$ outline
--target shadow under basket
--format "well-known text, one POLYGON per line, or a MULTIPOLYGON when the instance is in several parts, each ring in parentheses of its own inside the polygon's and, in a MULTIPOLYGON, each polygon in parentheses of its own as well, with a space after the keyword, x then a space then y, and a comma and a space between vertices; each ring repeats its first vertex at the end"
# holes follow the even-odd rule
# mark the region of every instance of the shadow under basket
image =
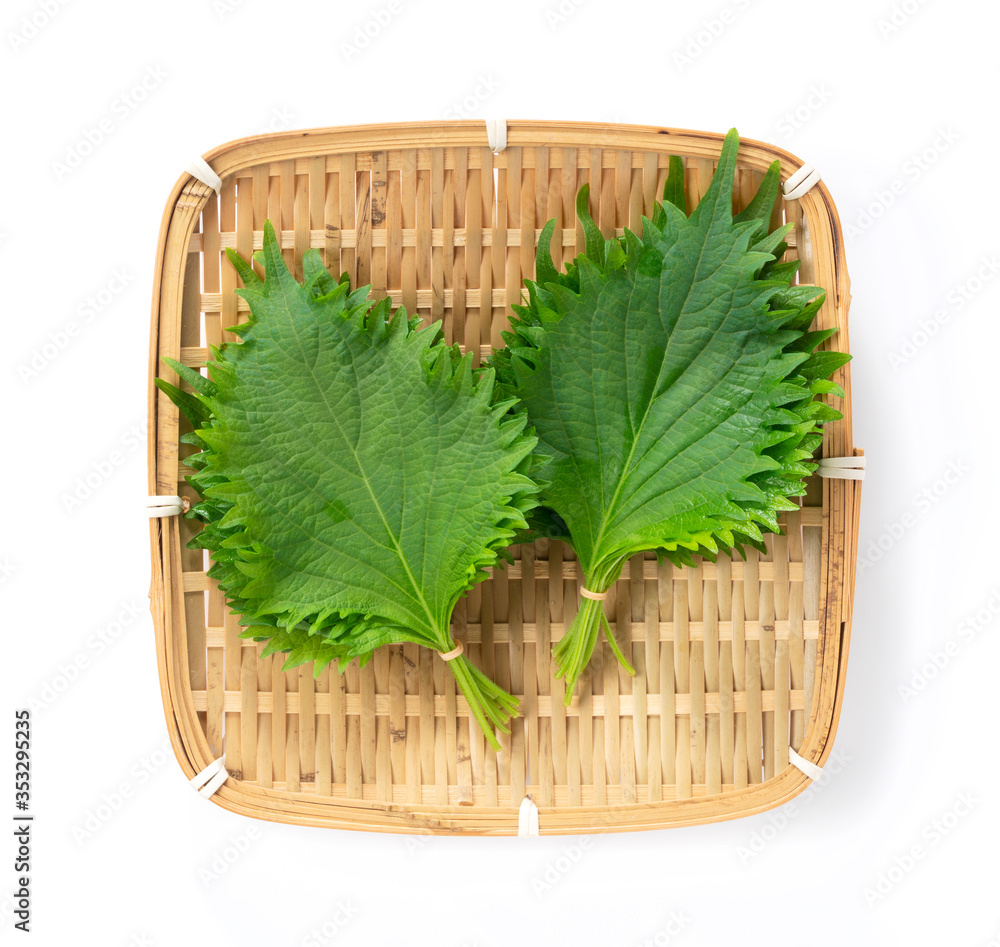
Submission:
MULTIPOLYGON (((582 578, 572 549, 554 540, 512 548, 516 562, 472 590, 456 607, 452 631, 473 661, 522 701, 500 754, 488 747, 438 654, 412 645, 383 647, 365 668, 326 669, 314 680, 311 664, 283 673, 281 655, 259 660, 263 644, 247 641, 207 570, 205 553, 185 547, 199 525, 176 515, 150 519, 153 611, 161 688, 172 745, 188 778, 224 754, 227 776, 210 799, 233 812, 281 822, 394 832, 517 835, 519 806, 531 794, 541 834, 637 830, 703 823, 757 813, 785 802, 806 787, 830 754, 844 690, 858 534, 860 479, 812 477, 800 511, 783 516, 783 535, 768 536, 767 552, 679 569, 648 554, 633 557, 605 603, 611 626, 638 673, 628 676, 602 641, 568 708, 549 653, 575 615, 582 578)), ((639 228, 662 193, 670 154, 684 158, 689 209, 707 189, 723 141, 720 135, 655 127, 510 120, 505 147, 494 154, 482 121, 454 121, 321 129, 244 139, 210 151, 199 177, 183 174, 169 197, 160 233, 153 304, 149 398, 150 494, 194 497, 178 436, 189 429, 151 377, 177 381, 162 356, 199 368, 247 314, 225 247, 247 257, 261 245, 264 219, 274 222, 287 261, 301 279, 302 252, 319 247, 328 268, 430 320, 443 319, 445 338, 481 358, 495 345, 534 265, 536 242, 546 220, 556 217, 555 264, 573 259, 584 240, 574 212, 577 189, 589 182, 592 214, 606 237, 639 228)), ((847 352, 849 288, 839 219, 823 182, 775 207, 775 222, 793 222, 787 257, 801 260, 798 280, 828 291, 815 326, 838 329, 829 346, 847 352)), ((774 146, 743 140, 733 201, 745 206, 772 160, 779 158, 785 182, 803 162, 774 146)), ((823 458, 861 458, 852 441, 849 367, 834 375, 848 397, 828 399, 845 417, 824 427, 823 458)))

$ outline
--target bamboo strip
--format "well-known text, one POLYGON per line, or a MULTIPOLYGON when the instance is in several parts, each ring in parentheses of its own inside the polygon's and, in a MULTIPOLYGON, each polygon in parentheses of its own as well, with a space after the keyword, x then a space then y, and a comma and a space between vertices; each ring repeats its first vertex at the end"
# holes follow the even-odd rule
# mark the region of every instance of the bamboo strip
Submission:
POLYGON ((346 782, 349 798, 361 798, 363 775, 361 741, 361 722, 358 714, 347 714, 348 703, 361 707, 361 696, 360 673, 354 661, 345 671, 344 678, 345 692, 343 697, 346 734, 346 782))
MULTIPOLYGON (((579 769, 572 766, 569 757, 569 746, 578 746, 578 734, 570 735, 563 704, 566 683, 560 679, 550 678, 550 690, 553 708, 552 721, 554 781, 565 783, 575 775, 579 780, 579 769)), ((552 624, 564 624, 565 582, 562 576, 563 554, 563 543, 555 539, 548 544, 548 608, 551 621, 549 629, 550 639, 552 624)), ((550 675, 553 669, 548 654, 542 659, 548 663, 550 675)))
MULTIPOLYGON (((636 721, 634 717, 625 716, 619 719, 618 747, 619 751, 618 768, 625 802, 634 802, 636 798, 636 773, 638 749, 636 743, 636 721)), ((620 620, 617 624, 616 636, 623 653, 635 661, 632 641, 633 595, 630 581, 621 581, 617 583, 619 593, 617 607, 620 620)), ((644 690, 637 696, 633 684, 633 678, 619 664, 616 668, 618 689, 622 699, 631 695, 635 705, 645 710, 644 690)), ((625 569, 630 574, 631 568, 629 563, 625 569)))
MULTIPOLYGON (((281 781, 286 780, 286 746, 288 730, 287 687, 287 675, 281 668, 282 663, 272 657, 267 665, 271 678, 271 756, 274 779, 281 781)), ((266 702, 266 694, 261 699, 266 702)))
MULTIPOLYGON (((686 568, 680 571, 682 577, 693 577, 694 581, 717 578, 717 563, 705 562, 699 566, 698 573, 686 568)), ((198 577, 205 575, 200 573, 185 573, 184 591, 204 591, 207 587, 207 580, 198 577)), ((761 581, 774 581, 774 563, 763 561, 754 565, 754 576, 761 581)), ((503 568, 489 571, 495 578, 499 575, 511 579, 520 579, 522 575, 522 566, 516 562, 503 568)), ((746 578, 749 564, 737 560, 730 565, 733 582, 746 578)), ((789 563, 788 574, 790 581, 804 581, 803 563, 789 563)), ((655 561, 646 559, 643 564, 643 576, 647 579, 656 578, 658 573, 655 561)), ((576 563, 567 561, 563 567, 562 577, 566 580, 572 580, 575 576, 576 563)), ((535 578, 543 577, 549 575, 547 565, 535 561, 535 578)))
MULTIPOLYGON (((719 754, 721 766, 720 783, 734 783, 735 758, 734 681, 733 671, 735 642, 732 637, 725 641, 717 636, 718 659, 718 689, 720 697, 719 754)), ((718 577, 715 588, 718 599, 719 624, 725 622, 732 623, 732 610, 733 590, 731 579, 731 561, 722 556, 718 562, 718 577)))
POLYGON ((417 298, 417 310, 427 322, 433 303, 433 290, 431 280, 431 253, 430 238, 431 216, 431 176, 434 170, 433 165, 431 170, 417 170, 415 198, 416 206, 416 243, 413 261, 415 267, 417 298), (428 301, 422 304, 421 296, 428 301))
POLYGON ((691 718, 692 706, 696 712, 702 710, 702 706, 691 695, 691 647, 688 624, 689 614, 689 580, 674 578, 674 610, 675 630, 674 669, 676 693, 675 700, 676 734, 676 778, 679 798, 685 798, 691 795, 693 781, 691 756, 695 725, 691 718))
MULTIPOLYGON (((390 718, 388 714, 376 715, 375 740, 375 780, 380 790, 380 794, 384 801, 388 801, 391 796, 392 777, 391 772, 392 739, 390 718)), ((389 648, 382 648, 377 651, 372 660, 375 693, 377 699, 390 700, 390 674, 391 652, 389 648)), ((303 750, 303 760, 308 759, 308 754, 303 750)))
MULTIPOLYGON (((648 155, 655 159, 658 174, 665 175, 670 154, 683 151, 690 157, 704 156, 709 166, 714 167, 719 149, 710 143, 699 148, 695 143, 662 138, 654 143, 649 140, 647 128, 633 139, 601 137, 600 132, 612 126, 594 126, 596 132, 585 138, 560 134, 560 129, 552 126, 553 135, 525 136, 519 145, 526 146, 522 167, 536 168, 538 158, 532 154, 534 143, 543 142, 553 151, 548 161, 552 169, 590 170, 592 166, 592 142, 599 141, 606 146, 595 150, 604 169, 618 169, 620 151, 631 152, 631 168, 644 168, 648 155), (582 152, 570 158, 565 157, 566 151, 573 152, 578 149, 582 152)), ((389 126, 364 126, 382 133, 385 137, 371 135, 358 141, 364 148, 329 148, 324 152, 327 170, 336 170, 338 156, 343 153, 357 153, 357 165, 360 170, 371 170, 374 152, 372 145, 377 139, 378 147, 388 149, 388 171, 399 171, 403 165, 401 153, 406 150, 414 150, 417 169, 430 169, 435 149, 442 151, 444 169, 453 169, 459 161, 458 153, 465 148, 476 151, 468 159, 468 167, 483 168, 481 152, 485 151, 500 166, 506 167, 514 123, 508 121, 508 150, 494 156, 484 145, 485 137, 453 135, 451 143, 442 137, 432 145, 401 136, 393 136, 389 126)), ((741 145, 740 163, 758 174, 765 171, 770 160, 783 155, 771 145, 764 151, 745 139, 741 145)), ((295 174, 306 173, 309 163, 315 155, 311 149, 293 158, 295 174)), ((247 166, 222 167, 223 176, 246 173, 247 166)), ((270 150, 272 154, 283 155, 296 145, 285 140, 281 151, 270 150)), ((544 125, 548 123, 517 122, 517 126, 544 125)), ((267 151, 263 147, 252 151, 261 158, 267 151)), ((653 129, 657 135, 663 135, 663 130, 653 129)), ((802 163, 794 161, 795 170, 802 163)))
MULTIPOLYGON (((357 219, 356 276, 351 285, 368 285, 372 283, 373 259, 372 232, 372 177, 376 167, 373 159, 372 170, 355 169, 355 199, 357 219)), ((346 244, 342 235, 342 247, 346 244)))
MULTIPOLYGON (((764 762, 764 727, 762 698, 761 648, 759 639, 746 641, 745 684, 748 697, 747 712, 747 758, 750 784, 761 782, 764 762)), ((747 549, 746 576, 743 585, 744 616, 751 621, 759 621, 761 586, 759 580, 759 553, 753 549, 747 549)))
POLYGON ((372 286, 372 297, 381 299, 386 294, 387 280, 388 235, 386 226, 388 207, 388 174, 386 166, 386 151, 379 151, 372 154, 372 169, 370 177, 370 211, 368 221, 367 239, 371 242, 370 254, 371 266, 369 279, 362 282, 370 282, 372 286), (377 233, 379 237, 377 246, 375 238, 377 233))
POLYGON ((649 802, 656 802, 662 800, 662 733, 665 726, 673 726, 672 716, 674 708, 661 705, 661 714, 659 718, 654 718, 648 714, 648 695, 653 694, 660 699, 660 647, 656 636, 649 632, 652 626, 658 626, 659 620, 658 584, 651 581, 644 581, 645 591, 644 609, 645 615, 645 665, 647 697, 645 711, 647 716, 648 738, 648 764, 646 770, 650 793, 649 802))
MULTIPOLYGON (((361 694, 349 691, 345 696, 345 713, 348 718, 368 715, 389 717, 391 711, 390 694, 373 694, 370 699, 361 694)), ((422 693, 405 695, 404 713, 406 717, 417 717, 429 710, 429 718, 446 716, 448 707, 446 695, 440 694, 424 697, 422 693)), ((585 699, 590 715, 607 716, 607 697, 603 694, 585 693, 582 689, 562 711, 566 717, 583 716, 585 699)), ((636 717, 635 695, 614 695, 618 717, 636 717)), ((552 717, 556 713, 555 706, 564 706, 552 696, 536 695, 538 718, 552 717)), ((664 708, 669 702, 654 694, 646 694, 646 716, 657 717, 664 715, 664 708)), ((721 694, 705 692, 701 698, 705 715, 718 714, 722 711, 721 694)), ((223 691, 224 710, 228 712, 240 710, 242 690, 236 688, 223 691)), ((298 691, 288 689, 284 696, 284 712, 288 715, 299 715, 301 706, 298 691)), ((692 694, 678 693, 673 694, 673 705, 678 715, 691 714, 692 694)), ((312 694, 314 714, 330 713, 333 701, 318 690, 312 694)), ((733 705, 736 713, 746 712, 751 699, 751 690, 733 692, 733 705)), ((775 691, 760 690, 755 698, 762 709, 772 713, 775 706, 775 691)), ((805 691, 789 688, 787 695, 790 708, 802 710, 806 706, 805 691)), ((273 705, 272 692, 257 692, 257 713, 271 713, 273 705)), ((194 709, 205 712, 208 702, 208 691, 191 691, 194 709)), ((467 714, 468 706, 459 694, 456 698, 456 713, 467 714)), ((514 696, 524 697, 523 692, 514 696)))
MULTIPOLYGON (((732 598, 733 634, 732 639, 734 694, 738 691, 746 692, 748 688, 748 661, 750 655, 746 645, 744 612, 745 606, 745 590, 743 581, 734 581, 732 587, 732 598)), ((746 788, 749 782, 750 738, 749 715, 746 709, 741 713, 736 708, 734 698, 735 729, 734 736, 734 784, 741 788, 746 788)))
MULTIPOLYGON (((773 690, 775 678, 775 638, 774 633, 775 611, 775 588, 777 582, 764 580, 760 584, 760 591, 758 603, 761 632, 758 646, 760 659, 761 685, 763 690, 773 690)), ((763 776, 765 780, 773 778, 775 773, 774 764, 776 753, 775 736, 776 720, 775 715, 768 711, 764 711, 762 721, 763 759, 764 767, 763 776)), ((773 561, 774 536, 766 536, 768 551, 765 555, 768 561, 773 561)))
MULTIPOLYGON (((471 762, 474 786, 481 786, 486 784, 486 770, 488 761, 492 765, 492 760, 487 761, 487 753, 485 737, 478 727, 470 727, 469 733, 471 762)), ((468 616, 474 616, 481 621, 482 615, 482 588, 477 586, 472 589, 466 598, 468 616)), ((474 644, 469 647, 470 660, 479 667, 485 667, 484 650, 482 646, 474 644)))
POLYGON ((440 804, 447 801, 447 785, 455 783, 455 776, 449 774, 449 769, 454 769, 454 759, 456 739, 455 718, 454 688, 452 686, 450 695, 448 684, 455 680, 448 673, 443 661, 432 661, 432 668, 435 691, 444 695, 444 714, 434 714, 434 736, 432 746, 434 765, 434 802, 440 804))
MULTIPOLYGON (((316 716, 315 703, 316 691, 312 667, 301 666, 297 669, 299 701, 299 758, 297 768, 302 782, 315 782, 317 773, 316 758, 316 716)), ((385 660, 384 652, 377 658, 385 660)))
MULTIPOLYGON (((187 629, 186 654, 189 678, 192 688, 203 688, 207 686, 206 623, 207 625, 205 596, 194 593, 185 593, 183 597, 184 618, 187 629)), ((179 536, 181 544, 181 568, 195 570, 203 566, 203 551, 188 548, 188 543, 198 531, 194 522, 186 520, 179 523, 179 536)), ((191 275, 184 279, 182 305, 185 311, 196 310, 199 287, 197 277, 199 260, 189 254, 187 272, 191 275)), ((200 343, 204 318, 191 318, 182 321, 180 337, 181 346, 200 343)), ((178 431, 181 436, 192 429, 187 419, 180 418, 178 431)), ((192 444, 178 448, 178 459, 197 450, 192 444)), ((214 213, 204 222, 206 226, 217 227, 216 217, 214 213)), ((207 715, 199 715, 199 722, 203 727, 207 727, 207 715)), ((213 280, 218 281, 218 261, 216 257, 213 280)), ((186 382, 180 386, 185 390, 192 390, 186 382)), ((185 489, 178 485, 178 493, 183 495, 185 489)), ((217 206, 212 202, 213 211, 217 206)), ((209 243, 213 242, 210 234, 209 243)))
MULTIPOLYGON (((527 618, 535 617, 538 629, 538 641, 535 647, 534 659, 537 691, 541 697, 550 697, 554 689, 552 684, 550 617, 549 580, 533 578, 525 587, 535 586, 534 602, 527 618)), ((565 760, 557 761, 554 734, 559 722, 557 718, 539 718, 538 725, 538 751, 536 764, 532 766, 528 781, 536 780, 540 787, 537 805, 550 806, 554 804, 554 786, 560 767, 565 781, 565 760)), ((561 707, 560 697, 556 696, 554 703, 561 707)), ((529 669, 531 663, 525 658, 529 669)), ((549 545, 543 539, 542 545, 549 545)), ((534 711, 537 718, 537 704, 534 711)), ((542 553, 550 551, 543 548, 542 553)))
MULTIPOLYGON (((471 226, 466 227, 437 225, 429 229, 429 247, 436 248, 492 247, 494 238, 491 230, 479 232, 471 226)), ((533 263, 535 250, 545 221, 559 215, 551 210, 540 219, 542 225, 531 228, 523 225, 517 232, 508 232, 502 246, 518 248, 521 256, 533 263)), ((280 230, 275 226, 279 246, 285 249, 297 246, 325 248, 332 232, 327 228, 312 228, 299 234, 296 230, 280 230)), ((574 229, 557 225, 552 240, 553 259, 557 250, 576 247, 576 233, 574 229)), ((354 228, 338 230, 337 246, 354 249, 359 247, 360 231, 354 228)), ((417 247, 417 228, 411 225, 400 229, 398 239, 403 247, 417 247)), ((238 234, 229 230, 222 230, 216 236, 217 245, 223 249, 237 247, 238 234)), ((371 230, 369 246, 374 250, 389 247, 389 234, 371 230)), ((205 243, 205 234, 193 233, 187 247, 191 253, 208 252, 205 243)), ((249 247, 255 250, 263 247, 263 229, 248 232, 249 247)), ((608 229, 616 236, 622 237, 626 228, 619 226, 608 229)), ((786 241, 794 250, 796 244, 796 236, 790 233, 786 241)), ((637 217, 628 229, 640 230, 637 217)), ((657 201, 663 195, 657 194, 657 201)))
MULTIPOLYGON (((257 780, 261 786, 270 786, 274 769, 272 751, 272 727, 273 719, 272 714, 259 713, 257 724, 257 743, 255 751, 257 772, 257 780)), ((259 695, 265 693, 271 689, 273 658, 259 659, 264 646, 254 649, 255 659, 256 682, 255 687, 259 695)), ((312 714, 312 708, 308 707, 303 709, 303 714, 312 714)), ((249 653, 245 648, 243 654, 244 658, 249 653)), ((244 752, 249 752, 248 747, 244 752)))
POLYGON ((341 220, 340 207, 341 191, 339 162, 336 170, 330 171, 326 174, 326 188, 324 212, 325 216, 325 222, 322 234, 324 257, 324 263, 333 275, 340 275, 343 271, 341 263, 341 220))
POLYGON ((309 176, 304 174, 294 175, 294 242, 293 255, 294 261, 293 272, 300 281, 303 277, 302 258, 305 251, 310 248, 310 232, 311 226, 309 176))
POLYGON ((341 215, 338 227, 338 245, 340 253, 340 270, 347 274, 351 286, 358 286, 356 241, 354 246, 349 247, 344 243, 344 230, 357 232, 356 203, 356 175, 355 164, 356 154, 345 154, 340 157, 338 172, 338 180, 340 192, 339 202, 341 215))
MULTIPOLYGON (((317 794, 322 795, 329 795, 332 789, 331 714, 315 711, 316 721, 315 744, 315 757, 317 794)), ((330 701, 331 670, 328 666, 321 673, 315 684, 317 695, 323 695, 319 701, 330 701)))
MULTIPOLYGON (((330 263, 325 254, 327 235, 325 223, 325 216, 327 196, 327 178, 324 160, 318 157, 310 158, 307 182, 308 206, 308 220, 302 217, 302 231, 296 231, 296 246, 303 252, 307 249, 313 247, 312 236, 313 230, 318 231, 317 248, 323 251, 322 256, 325 264, 329 267, 330 263)), ((336 272, 336 267, 331 267, 332 271, 336 272)))
POLYGON ((524 642, 522 630, 524 619, 535 618, 535 610, 534 547, 526 544, 516 549, 523 562, 527 559, 530 567, 525 569, 525 577, 517 583, 520 599, 520 609, 511 608, 509 624, 517 626, 516 645, 512 645, 512 658, 519 650, 523 689, 525 696, 524 705, 521 711, 524 725, 526 783, 538 778, 539 770, 539 752, 540 732, 536 697, 539 687, 537 670, 539 663, 538 650, 535 644, 524 642))
POLYGON ((440 226, 444 237, 441 249, 432 245, 432 296, 431 317, 432 321, 443 320, 446 343, 452 342, 452 309, 445 310, 443 300, 445 285, 452 286, 453 259, 455 251, 453 238, 454 222, 454 171, 445 172, 435 164, 432 174, 432 232, 440 226))
MULTIPOLYGON (((290 230, 295 232, 295 169, 293 161, 284 160, 279 163, 279 172, 277 176, 271 176, 268 180, 268 215, 276 228, 280 226, 283 231, 290 230)), ((290 270, 295 274, 295 249, 293 241, 293 246, 282 250, 283 259, 290 270)))
MULTIPOLYGON (((672 640, 660 644, 659 666, 660 670, 659 691, 662 703, 661 724, 661 762, 663 783, 674 784, 676 779, 676 743, 677 737, 675 648, 672 640)), ((672 566, 665 562, 659 566, 658 605, 660 620, 673 620, 674 608, 672 566)), ((647 712, 651 701, 647 697, 647 712)))
POLYGON ((720 644, 718 634, 718 591, 716 581, 708 580, 703 585, 703 620, 705 624, 704 650, 705 660, 705 685, 706 693, 719 694, 720 706, 720 715, 710 714, 706 720, 705 773, 703 778, 711 793, 721 791, 722 775, 721 742, 721 720, 723 697, 720 685, 720 644))
POLYGON ((627 771, 629 764, 625 755, 632 754, 632 778, 634 782, 648 783, 648 722, 646 708, 646 687, 647 679, 645 642, 640 643, 633 634, 633 624, 643 626, 645 618, 645 583, 643 577, 643 555, 639 554, 631 558, 628 566, 631 609, 629 628, 627 636, 630 646, 626 654, 630 659, 636 672, 634 677, 629 678, 627 684, 633 695, 636 710, 633 721, 623 720, 622 750, 623 754, 622 765, 627 771), (626 731, 626 727, 631 731, 630 735, 626 731))
MULTIPOLYGON (((608 641, 604 639, 602 643, 603 655, 603 689, 605 709, 604 717, 604 766, 605 776, 609 784, 618 785, 622 782, 621 765, 621 721, 619 712, 621 683, 619 674, 620 667, 608 641)), ((626 634, 630 629, 630 602, 628 598, 627 584, 618 581, 603 606, 613 615, 617 613, 616 625, 618 632, 615 636, 622 654, 629 654, 632 650, 626 634)))
MULTIPOLYGON (((500 681, 495 664, 495 654, 492 631, 494 608, 494 589, 490 586, 482 586, 478 591, 481 602, 482 648, 480 657, 482 670, 492 679, 500 681)), ((484 748, 484 779, 487 790, 486 794, 489 805, 496 805, 498 782, 503 782, 498 777, 499 758, 484 748)))
POLYGON ((465 210, 466 216, 465 220, 468 239, 464 249, 464 284, 460 302, 465 317, 464 348, 474 352, 474 364, 479 364, 479 351, 481 334, 480 327, 481 316, 478 309, 482 297, 481 282, 484 232, 483 227, 484 202, 483 197, 483 172, 479 169, 469 169, 467 176, 465 210), (470 296, 474 292, 476 296, 476 303, 470 302, 470 296))
POLYGON ((418 694, 419 680, 419 646, 411 643, 407 643, 402 646, 404 667, 404 699, 398 702, 402 704, 400 715, 405 722, 405 778, 407 789, 406 802, 412 804, 419 803, 421 799, 420 744, 420 720, 408 718, 405 712, 406 701, 413 699, 418 694))
MULTIPOLYGON (((441 817, 451 807, 461 806, 462 788, 454 783, 427 783, 420 786, 421 803, 410 808, 406 787, 392 785, 392 799, 384 800, 379 786, 365 785, 359 798, 354 798, 348 793, 346 784, 334 784, 329 795, 319 794, 314 783, 302 782, 294 792, 295 808, 348 806, 354 816, 366 811, 366 803, 371 804, 373 824, 361 825, 367 830, 377 830, 373 813, 384 812, 389 807, 402 807, 406 811, 415 811, 414 817, 399 819, 391 831, 400 832, 407 823, 419 819, 418 828, 428 828, 427 820, 432 819, 435 828, 445 828, 453 818, 455 826, 462 827, 465 820, 460 815, 441 817), (418 808, 428 814, 417 813, 418 808)), ((483 787, 475 786, 466 807, 477 821, 484 819, 506 826, 506 831, 480 834, 517 834, 516 812, 520 803, 507 787, 500 788, 496 807, 487 804, 483 787), (511 809, 516 815, 511 821, 511 809)), ((647 807, 651 801, 650 786, 638 783, 635 788, 636 802, 631 804, 625 801, 625 792, 621 786, 607 785, 605 791, 608 807, 614 807, 624 818, 616 819, 613 812, 596 824, 591 831, 624 830, 636 819, 636 807, 647 807)), ((552 809, 569 809, 566 813, 546 812, 547 824, 553 831, 568 832, 569 828, 558 828, 558 822, 567 822, 575 816, 578 834, 587 825, 579 820, 594 817, 596 794, 592 787, 586 787, 579 804, 569 803, 569 788, 558 784, 554 790, 552 809)), ((732 784, 723 784, 720 794, 709 794, 704 786, 696 786, 687 805, 697 802, 733 805, 741 790, 732 784)), ((663 801, 675 802, 680 799, 674 785, 663 785, 662 790, 663 801)), ((275 792, 290 792, 288 783, 281 781, 268 788, 275 792)), ((525 791, 537 799, 542 791, 540 785, 528 784, 525 791)), ((647 818, 646 825, 639 821, 638 828, 658 828, 647 818)))
POLYGON ((400 304, 412 315, 418 312, 417 289, 416 250, 417 241, 416 236, 417 207, 416 196, 416 157, 414 152, 405 152, 403 158, 401 186, 402 231, 411 230, 414 234, 412 247, 401 240, 401 268, 399 302, 389 293, 393 306, 400 304))
POLYGON ((508 620, 511 627, 511 637, 508 653, 510 674, 509 681, 509 690, 522 696, 522 706, 520 714, 510 723, 510 785, 513 798, 523 798, 526 792, 527 770, 527 740, 526 727, 533 720, 537 730, 536 699, 534 692, 534 677, 529 675, 531 688, 526 690, 526 676, 524 672, 525 652, 521 626, 523 612, 522 607, 521 581, 509 582, 507 605, 508 620))

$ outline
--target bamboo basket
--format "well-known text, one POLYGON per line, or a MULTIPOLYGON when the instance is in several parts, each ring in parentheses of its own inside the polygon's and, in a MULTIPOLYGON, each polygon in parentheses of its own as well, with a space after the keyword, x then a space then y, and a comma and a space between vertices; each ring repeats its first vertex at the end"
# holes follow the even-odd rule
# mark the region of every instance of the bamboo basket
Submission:
MULTIPOLYGON (((630 678, 601 643, 570 707, 563 708, 563 682, 553 679, 550 651, 576 612, 581 576, 571 549, 555 541, 514 548, 515 564, 475 588, 456 608, 453 631, 475 663, 521 698, 522 713, 497 755, 486 745, 438 655, 410 644, 383 648, 364 669, 326 670, 314 681, 311 665, 282 673, 280 656, 259 660, 262 644, 238 639, 239 623, 206 573, 205 553, 185 548, 197 525, 178 516, 150 520, 153 612, 164 710, 175 754, 188 778, 224 753, 229 776, 211 800, 232 811, 281 822, 393 832, 516 835, 519 803, 529 793, 538 807, 540 833, 587 833, 690 825, 758 813, 791 799, 811 781, 789 762, 789 748, 820 766, 831 751, 844 689, 857 545, 860 480, 814 478, 800 512, 784 516, 784 535, 769 537, 767 554, 682 568, 658 564, 652 553, 632 559, 605 605, 613 629, 638 671, 630 678)), ((592 214, 606 236, 638 227, 662 192, 669 154, 683 156, 689 209, 707 188, 721 145, 721 135, 656 127, 511 120, 506 149, 493 154, 482 121, 454 121, 332 128, 248 138, 217 148, 205 156, 221 180, 221 193, 185 173, 173 188, 161 224, 153 300, 149 398, 150 493, 190 495, 177 409, 151 384, 154 375, 178 381, 160 360, 164 355, 198 367, 246 314, 224 247, 246 256, 261 245, 264 219, 274 221, 287 261, 300 271, 303 250, 320 247, 328 268, 430 320, 443 319, 445 338, 482 357, 497 345, 524 278, 533 276, 536 238, 547 219, 557 217, 554 263, 573 258, 584 243, 573 205, 579 186, 589 182, 592 214)), ((849 288, 840 223, 828 190, 822 182, 775 212, 794 225, 788 253, 801 259, 800 279, 828 290, 816 325, 839 328, 832 346, 847 352, 849 288)), ((785 180, 802 162, 778 147, 742 140, 734 199, 743 207, 775 157, 785 180)), ((848 396, 834 401, 845 419, 825 426, 823 457, 859 456, 852 443, 849 371, 834 376, 848 396)))

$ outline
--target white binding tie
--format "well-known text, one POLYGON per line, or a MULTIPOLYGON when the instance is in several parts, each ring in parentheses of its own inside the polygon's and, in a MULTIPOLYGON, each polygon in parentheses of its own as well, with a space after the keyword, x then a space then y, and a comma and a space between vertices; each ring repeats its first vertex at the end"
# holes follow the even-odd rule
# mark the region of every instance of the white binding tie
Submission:
POLYGON ((179 515, 189 509, 189 502, 180 496, 174 495, 170 496, 148 496, 146 503, 148 518, 155 518, 179 515))
POLYGON ((206 160, 200 157, 196 157, 188 165, 185 170, 193 177, 212 189, 218 194, 220 193, 222 184, 221 179, 213 170, 206 160))
POLYGON ((518 820, 518 837, 539 837, 539 818, 538 809, 530 795, 527 795, 520 804, 518 820))
POLYGON ((823 774, 823 768, 805 759, 796 752, 793 748, 789 747, 789 763, 797 768, 811 779, 816 780, 820 778, 823 774))
POLYGON ((817 183, 821 180, 820 172, 810 165, 805 164, 794 173, 788 179, 783 185, 782 192, 785 200, 797 200, 803 196, 817 183))
POLYGON ((489 147, 495 155, 501 152, 507 147, 507 124, 505 119, 493 119, 485 119, 489 147))
POLYGON ((190 780, 190 784, 204 797, 209 798, 217 791, 229 776, 225 766, 225 753, 221 757, 210 763, 190 780))
POLYGON ((822 458, 818 460, 817 474, 821 477, 837 479, 846 479, 863 480, 865 475, 866 457, 862 455, 853 457, 832 457, 822 458))

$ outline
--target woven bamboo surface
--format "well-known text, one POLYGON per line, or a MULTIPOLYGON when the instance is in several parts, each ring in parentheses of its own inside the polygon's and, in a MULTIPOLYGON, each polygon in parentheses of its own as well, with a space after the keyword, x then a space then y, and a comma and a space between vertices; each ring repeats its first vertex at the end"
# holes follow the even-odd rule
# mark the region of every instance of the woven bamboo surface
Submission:
MULTIPOLYGON (((230 777, 212 799, 230 810, 278 821, 370 830, 503 835, 517 833, 517 807, 528 792, 538 805, 541 834, 656 828, 733 818, 779 805, 807 786, 810 780, 789 763, 789 747, 821 766, 831 749, 844 687, 858 527, 860 481, 815 478, 801 511, 784 516, 785 535, 769 537, 768 553, 684 568, 658 564, 652 554, 634 557, 605 603, 614 632, 638 671, 630 678, 602 643, 570 706, 563 707, 563 682, 553 679, 550 651, 576 612, 581 576, 571 548, 548 540, 513 549, 517 562, 473 590, 456 608, 453 631, 475 663, 522 699, 522 713, 495 755, 470 719, 443 660, 411 644, 382 648, 366 668, 281 671, 280 656, 259 660, 262 644, 238 639, 239 625, 206 572, 204 553, 184 548, 198 526, 180 517, 150 520, 153 569, 151 599, 165 712, 177 758, 189 778, 224 752, 230 777)), ((445 337, 480 357, 496 344, 525 277, 533 277, 536 239, 548 218, 559 220, 552 253, 557 266, 584 245, 574 206, 577 189, 589 182, 592 214, 606 236, 639 227, 663 189, 669 154, 685 158, 689 211, 707 187, 721 146, 720 135, 653 127, 510 121, 506 150, 492 154, 482 121, 330 128, 240 140, 205 155, 222 181, 221 195, 187 174, 178 181, 166 206, 158 252, 151 344, 151 374, 178 381, 160 360, 164 355, 201 367, 210 345, 236 338, 222 329, 247 318, 224 247, 246 256, 261 245, 264 219, 274 222, 287 260, 300 278, 303 250, 318 246, 329 269, 429 319, 443 319, 445 337)), ((846 352, 849 285, 836 209, 822 181, 798 201, 786 202, 775 214, 795 224, 788 255, 802 260, 799 279, 828 289, 816 326, 840 329, 829 346, 846 352)), ((177 409, 150 384, 150 494, 189 495, 177 409)), ((734 200, 745 205, 770 161, 781 159, 783 181, 802 165, 798 158, 769 145, 743 140, 734 200)), ((846 417, 826 427, 822 456, 853 456, 848 367, 834 375, 848 396, 832 401, 846 417)))

